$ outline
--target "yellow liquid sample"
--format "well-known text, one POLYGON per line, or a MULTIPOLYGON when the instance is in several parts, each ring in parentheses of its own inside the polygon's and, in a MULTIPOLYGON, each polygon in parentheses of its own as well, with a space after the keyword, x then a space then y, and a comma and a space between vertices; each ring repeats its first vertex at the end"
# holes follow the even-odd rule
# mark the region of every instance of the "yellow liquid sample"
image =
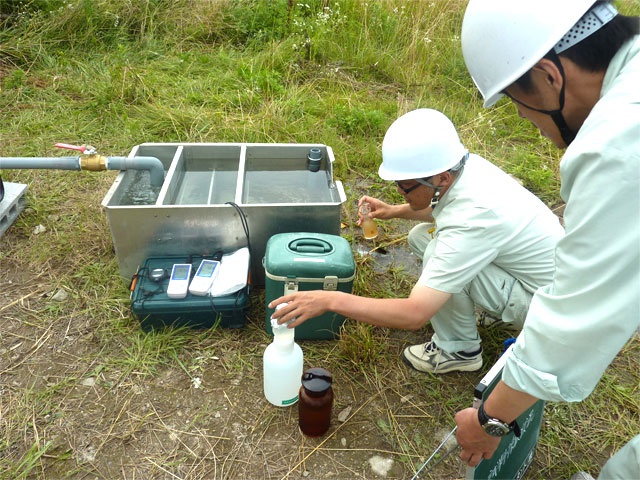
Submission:
POLYGON ((378 231, 377 226, 374 220, 370 218, 364 218, 361 224, 362 229, 363 233, 365 239, 375 239, 378 235, 378 231))

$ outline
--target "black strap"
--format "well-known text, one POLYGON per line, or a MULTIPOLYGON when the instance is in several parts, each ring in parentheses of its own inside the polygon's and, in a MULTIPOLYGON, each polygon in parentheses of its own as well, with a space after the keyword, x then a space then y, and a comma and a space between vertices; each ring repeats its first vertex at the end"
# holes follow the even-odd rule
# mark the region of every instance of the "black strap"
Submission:
POLYGON ((0 202, 2 202, 5 192, 4 185, 1 175, 0 177, 0 202))
MULTIPOLYGON (((478 414, 479 424, 483 425, 488 422, 491 417, 485 412, 484 407, 484 403, 481 403, 478 409, 478 414)), ((508 424, 510 431, 514 433, 515 436, 519 438, 521 434, 521 430, 519 425, 516 420, 515 420, 508 424)), ((499 421, 504 424, 507 423, 497 419, 493 419, 499 421)))

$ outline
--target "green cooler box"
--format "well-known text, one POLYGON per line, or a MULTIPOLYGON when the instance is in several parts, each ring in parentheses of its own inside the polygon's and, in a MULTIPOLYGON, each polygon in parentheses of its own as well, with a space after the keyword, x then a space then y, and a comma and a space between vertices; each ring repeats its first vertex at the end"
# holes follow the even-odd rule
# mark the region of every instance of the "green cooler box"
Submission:
MULTIPOLYGON (((265 269, 265 289, 266 305, 280 296, 298 291, 322 290, 337 290, 351 294, 355 272, 355 263, 350 245, 344 238, 334 235, 317 233, 297 232, 276 234, 267 241, 263 265, 265 269)), ((295 329, 295 340, 308 339, 336 339, 341 326, 344 322, 344 317, 332 312, 328 312, 320 316, 310 319, 295 329)), ((274 310, 267 307, 265 321, 266 332, 272 334, 270 318, 274 310)))
POLYGON ((181 299, 169 298, 166 293, 173 264, 192 263, 192 277, 202 260, 199 256, 184 257, 153 257, 146 259, 134 276, 131 289, 131 309, 133 313, 139 320, 143 330, 148 331, 171 325, 178 327, 205 328, 211 328, 218 325, 227 328, 240 328, 246 325, 245 312, 249 294, 249 285, 231 294, 219 297, 203 296, 198 296, 188 293, 186 297, 181 299), (165 275, 154 280, 150 273, 158 268, 164 271, 165 275))

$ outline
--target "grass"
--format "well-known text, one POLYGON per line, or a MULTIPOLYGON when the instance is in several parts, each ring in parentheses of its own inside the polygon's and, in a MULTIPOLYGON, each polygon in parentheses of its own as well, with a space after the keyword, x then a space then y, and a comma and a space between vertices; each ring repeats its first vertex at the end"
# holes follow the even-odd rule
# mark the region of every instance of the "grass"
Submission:
MULTIPOLYGON (((28 207, 0 241, 0 313, 3 319, 0 355, 0 479, 19 478, 292 478, 304 472, 333 472, 334 478, 371 478, 365 461, 374 454, 396 459, 390 478, 408 478, 439 443, 434 433, 452 428, 454 412, 469 404, 469 393, 477 378, 471 375, 421 376, 408 371, 397 361, 404 345, 421 341, 431 331, 401 332, 348 322, 338 342, 304 342, 305 363, 326 366, 336 378, 336 413, 352 409, 346 421, 333 426, 329 436, 316 442, 296 436, 294 410, 274 410, 261 401, 261 355, 269 339, 264 330, 264 291, 254 290, 243 330, 142 332, 129 311, 128 288, 120 277, 109 226, 100 204, 116 173, 27 170, 2 170, 4 180, 28 184, 28 207), (65 302, 53 302, 50 297, 63 288, 69 295, 65 302)), ((384 130, 400 115, 418 106, 440 109, 453 119, 465 144, 515 176, 550 206, 559 205, 558 152, 506 102, 485 111, 462 61, 458 36, 465 2, 461 0, 361 2, 354 0, 296 2, 151 0, 62 0, 54 2, 2 2, 0 11, 0 157, 62 155, 52 145, 58 141, 94 145, 104 155, 123 156, 141 142, 240 142, 325 143, 336 152, 335 176, 346 184, 348 200, 343 209, 344 235, 355 247, 359 238, 352 207, 364 192, 395 202, 401 200, 394 188, 376 176, 384 130)), ((635 340, 618 356, 591 397, 579 404, 548 404, 536 456, 526 478, 567 478, 579 468, 596 474, 606 458, 638 430, 639 346, 635 340)), ((406 296, 416 278, 394 265, 380 270, 371 256, 356 256, 359 268, 353 291, 373 297, 406 296)), ((404 244, 407 222, 381 222, 379 244, 386 248, 404 244)), ((482 331, 488 366, 496 359, 506 332, 482 331)), ((440 476, 460 477, 460 465, 452 456, 439 469, 440 476)), ((640 5, 632 1, 620 6, 629 13, 640 14, 640 5)))

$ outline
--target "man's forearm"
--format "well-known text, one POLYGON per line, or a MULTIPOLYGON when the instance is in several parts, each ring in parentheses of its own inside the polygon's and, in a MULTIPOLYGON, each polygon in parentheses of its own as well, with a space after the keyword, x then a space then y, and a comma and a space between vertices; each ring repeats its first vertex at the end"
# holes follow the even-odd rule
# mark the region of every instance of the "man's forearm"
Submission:
POLYGON ((408 204, 397 205, 394 209, 394 218, 400 218, 410 220, 416 220, 420 221, 433 222, 432 211, 431 206, 421 210, 413 210, 408 204))
POLYGON ((362 297, 338 292, 331 296, 329 310, 359 321, 376 326, 413 330, 417 330, 426 324, 431 316, 431 312, 409 307, 410 299, 377 299, 362 297))
POLYGON ((516 390, 508 386, 501 380, 485 402, 485 412, 489 416, 503 421, 509 423, 516 419, 539 399, 521 391, 516 390))

